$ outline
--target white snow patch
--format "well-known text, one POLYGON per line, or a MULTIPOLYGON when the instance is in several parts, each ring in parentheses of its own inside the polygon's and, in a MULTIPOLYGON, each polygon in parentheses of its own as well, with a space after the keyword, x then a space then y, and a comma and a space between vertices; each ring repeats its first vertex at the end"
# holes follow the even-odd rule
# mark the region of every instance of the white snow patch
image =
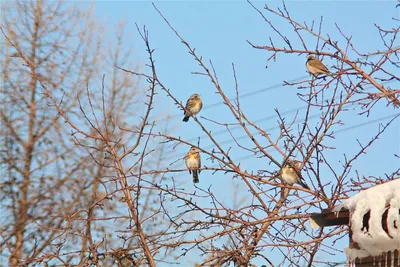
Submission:
POLYGON ((347 208, 350 212, 350 222, 353 241, 358 243, 360 249, 353 249, 347 248, 345 251, 349 261, 351 262, 358 258, 362 258, 370 256, 379 256, 384 252, 393 251, 400 248, 400 217, 399 213, 400 205, 400 178, 386 183, 375 186, 363 191, 348 199, 334 209, 333 212, 338 212, 343 208, 347 208), (388 233, 386 233, 382 227, 382 215, 388 208, 387 223, 388 233), (368 226, 363 228, 363 217, 370 210, 370 216, 368 226))

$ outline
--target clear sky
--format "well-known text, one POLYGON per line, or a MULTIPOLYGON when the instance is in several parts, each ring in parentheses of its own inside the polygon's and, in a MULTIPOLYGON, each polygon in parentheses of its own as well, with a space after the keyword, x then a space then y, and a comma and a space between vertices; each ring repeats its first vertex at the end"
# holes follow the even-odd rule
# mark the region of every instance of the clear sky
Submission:
MULTIPOLYGON (((266 59, 271 55, 264 51, 253 49, 245 40, 261 45, 268 43, 269 37, 275 38, 276 36, 255 10, 245 1, 160 1, 155 4, 185 40, 189 42, 204 59, 213 61, 223 90, 230 96, 235 95, 231 63, 235 64, 241 95, 249 95, 241 99, 241 104, 248 117, 254 121, 260 120, 259 125, 264 129, 270 129, 272 135, 276 134, 277 124, 274 109, 278 108, 281 112, 293 111, 286 116, 288 120, 295 116, 295 111, 299 111, 300 117, 304 116, 304 104, 297 96, 298 88, 280 86, 282 82, 306 77, 305 56, 279 54, 276 62, 266 67, 266 59)), ((145 48, 136 31, 135 22, 140 26, 145 25, 149 31, 151 44, 156 50, 154 54, 159 77, 175 96, 183 102, 193 93, 199 93, 202 97, 204 105, 201 115, 208 118, 229 122, 235 122, 225 105, 213 105, 222 101, 207 77, 190 74, 201 70, 184 47, 154 9, 150 1, 97 1, 95 2, 76 2, 78 6, 87 7, 93 5, 97 18, 107 24, 107 33, 112 38, 112 30, 121 20, 126 22, 127 45, 133 43, 135 57, 143 65, 147 59, 145 48)), ((335 23, 343 29, 346 34, 353 36, 352 41, 360 51, 367 53, 383 48, 374 23, 388 29, 396 25, 392 18, 399 18, 400 8, 395 8, 397 1, 291 1, 286 4, 294 19, 309 23, 323 16, 323 32, 334 39, 339 36, 335 23)), ((356 138, 365 145, 378 130, 379 124, 388 120, 380 119, 395 113, 393 108, 385 106, 385 101, 381 101, 374 110, 370 117, 356 115, 360 110, 349 111, 342 115, 344 126, 335 128, 339 131, 333 144, 337 149, 329 153, 329 158, 334 166, 340 168, 343 154, 353 155, 352 151, 359 148, 356 138)), ((372 175, 384 177, 385 172, 393 171, 395 166, 399 166, 399 160, 392 155, 400 153, 400 124, 398 120, 353 167, 358 170, 360 175, 372 175)), ((240 181, 233 181, 229 175, 212 175, 206 172, 201 172, 199 187, 209 188, 231 206, 235 185, 241 185, 240 181)), ((178 135, 186 139, 193 139, 204 135, 192 120, 185 124, 181 122, 182 116, 173 117, 171 135, 178 135)), ((163 92, 159 91, 156 99, 157 107, 153 113, 159 120, 168 109, 174 115, 182 113, 163 92)), ((234 156, 242 162, 241 166, 246 169, 253 170, 270 168, 266 159, 258 160, 235 151, 234 156)), ((284 32, 291 35, 288 22, 269 15, 273 22, 284 32)), ((233 144, 228 134, 224 132, 215 136, 226 148, 233 144)), ((166 160, 172 163, 187 151, 187 147, 181 147, 166 160)), ((176 175, 176 179, 188 179, 186 186, 188 190, 194 190, 189 175, 176 175)), ((266 2, 271 6, 278 5, 279 1, 258 1, 254 3, 260 10, 266 2)), ((203 120, 204 124, 215 132, 223 129, 203 120)), ((316 40, 308 35, 305 40, 310 47, 315 47, 316 40)), ((207 147, 211 143, 202 137, 200 146, 207 147)), ((346 239, 336 245, 339 250, 348 244, 346 239)), ((338 253, 331 259, 344 260, 344 254, 338 253)), ((183 162, 179 161, 172 167, 183 168, 183 162)), ((335 63, 326 57, 325 64, 331 66, 335 63)), ((203 159, 203 165, 212 166, 211 162, 203 159)), ((235 136, 240 137, 244 132, 238 131, 235 136)), ((247 190, 239 193, 245 198, 247 190)), ((242 141, 244 145, 250 144, 246 139, 242 141)), ((329 182, 330 176, 323 179, 329 182)), ((344 47, 343 38, 340 43, 344 47)))

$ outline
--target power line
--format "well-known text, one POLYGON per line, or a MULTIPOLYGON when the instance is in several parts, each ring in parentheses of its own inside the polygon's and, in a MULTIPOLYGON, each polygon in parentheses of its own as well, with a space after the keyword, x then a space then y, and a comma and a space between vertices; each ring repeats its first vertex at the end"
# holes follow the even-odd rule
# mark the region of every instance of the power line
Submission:
MULTIPOLYGON (((298 111, 303 110, 307 108, 307 104, 303 106, 294 108, 280 113, 282 116, 297 112, 298 111)), ((255 124, 271 119, 276 118, 277 116, 275 113, 274 115, 270 115, 253 121, 255 124)), ((216 136, 221 134, 226 133, 227 129, 223 129, 215 132, 213 132, 213 136, 216 136)), ((207 134, 205 134, 199 137, 189 139, 186 141, 191 142, 195 141, 198 139, 206 138, 207 136, 207 134)), ((231 131, 233 131, 239 128, 241 128, 240 125, 238 125, 233 127, 232 127, 231 131)), ((363 90, 365 91, 363 92, 368 92, 368 90, 374 88, 374 86, 372 86, 363 90)), ((389 84, 394 82, 392 81, 388 81, 383 84, 389 84)), ((339 96, 335 98, 336 100, 340 99, 340 96, 339 96)))
MULTIPOLYGON (((307 106, 301 106, 303 107, 294 108, 290 110, 280 113, 282 115, 287 115, 307 108, 307 106)), ((274 115, 270 115, 256 120, 252 122, 256 124, 270 119, 276 118, 277 116, 275 113, 274 115)), ((205 138, 208 136, 205 134, 199 137, 188 139, 188 142, 192 142, 195 141, 200 138, 205 138)), ((212 135, 215 136, 219 135, 223 133, 225 133, 228 131, 225 129, 214 132, 212 135)), ((240 125, 239 125, 232 127, 231 131, 238 129, 241 129, 240 125)))
MULTIPOLYGON (((264 92, 276 89, 284 86, 280 83, 268 87, 244 94, 239 96, 240 99, 242 99, 264 92)), ((355 128, 360 127, 363 125, 367 125, 375 122, 378 120, 385 119, 396 115, 391 115, 381 118, 365 123, 355 125, 348 128, 336 131, 338 133, 355 128)), ((217 106, 224 104, 224 101, 220 101, 206 106, 202 109, 205 110, 210 109, 217 106)), ((285 112, 281 115, 291 114, 290 113, 306 108, 307 106, 296 108, 285 112)), ((255 121, 254 123, 258 123, 275 117, 275 115, 271 115, 266 117, 265 117, 255 121)), ((293 83, 306 78, 310 75, 306 75, 301 77, 291 80, 287 83, 293 83)), ((175 115, 166 117, 159 119, 162 120, 168 118, 173 119, 182 116, 180 113, 175 115)), ((219 142, 220 145, 228 143, 234 141, 231 139, 219 142)), ((374 55, 360 57, 356 60, 359 60, 364 58, 377 56, 380 54, 372 54, 374 55)), ((227 131, 225 130, 221 130, 214 133, 213 135, 218 135, 227 131)), ((240 140, 247 137, 249 135, 244 135, 234 139, 236 140, 240 140)), ((316 114, 309 117, 310 120, 316 117, 320 116, 320 114, 316 114)), ((278 127, 273 127, 265 131, 275 130, 278 127)), ((229 99, 230 101, 237 99, 234 97, 229 99)), ((195 140, 201 137, 194 138, 188 140, 195 140)), ((253 135, 256 136, 260 135, 260 132, 253 135)), ((150 119, 156 118, 156 116, 152 116, 150 119)), ((233 130, 240 126, 231 128, 233 130)), ((203 135, 202 137, 206 137, 208 135, 203 135)), ((395 48, 396 49, 400 47, 400 46, 395 48)), ((298 122, 299 120, 294 121, 298 122)), ((208 149, 209 147, 205 148, 208 149)), ((210 146, 213 147, 213 145, 210 146)))
MULTIPOLYGON (((337 134, 340 133, 348 131, 354 129, 358 128, 371 124, 384 120, 389 119, 396 118, 394 117, 399 116, 399 114, 392 114, 390 115, 378 118, 368 122, 362 123, 357 124, 346 128, 335 131, 337 134)), ((255 155, 248 155, 239 158, 236 160, 237 162, 246 160, 250 158, 255 157, 255 155)), ((179 177, 187 174, 183 173, 182 173, 175 176, 173 177, 179 177)), ((270 150, 274 149, 272 148, 268 148, 267 151, 270 150)), ((219 165, 216 165, 213 167, 217 166, 219 165)), ((209 167, 212 168, 213 166, 209 167)), ((279 147, 282 148, 284 147, 279 147)))
MULTIPOLYGON (((271 86, 256 90, 252 92, 247 93, 240 95, 239 96, 240 100, 248 97, 254 95, 264 92, 265 92, 279 88, 283 86, 282 83, 280 83, 271 86)), ((224 101, 220 101, 218 102, 204 106, 202 110, 206 110, 224 104, 224 101)), ((293 83, 309 77, 309 75, 305 75, 288 81, 287 83, 293 83)), ((183 116, 181 115, 183 114, 175 114, 177 115, 169 116, 165 116, 165 117, 158 119, 160 120, 164 120, 168 118, 172 119, 183 116)), ((377 56, 381 54, 372 54, 374 55, 367 56, 363 56, 356 59, 357 60, 365 59, 365 58, 377 56)), ((151 116, 148 120, 152 120, 156 118, 158 116, 151 116)), ((236 97, 233 97, 228 99, 232 101, 236 99, 236 97)), ((398 46, 392 49, 396 49, 400 48, 400 46, 398 46)))
MULTIPOLYGON (((280 84, 275 84, 271 86, 263 88, 250 92, 240 95, 239 94, 239 99, 244 99, 251 96, 261 93, 277 89, 283 86, 282 83, 278 83, 280 84)), ((224 104, 225 102, 223 101, 219 101, 209 105, 205 105, 202 109, 203 110, 207 110, 224 104)), ((298 78, 291 80, 288 81, 288 83, 293 83, 309 77, 309 75, 305 75, 307 76, 302 76, 298 78)), ((182 114, 178 114, 174 115, 168 118, 172 119, 183 116, 182 114)), ((157 116, 153 116, 148 119, 151 120, 157 118, 157 116)), ((164 120, 169 117, 166 116, 159 119, 160 120, 164 120)), ((236 97, 233 97, 228 99, 232 101, 236 99, 236 97)))
MULTIPOLYGON (((287 115, 291 113, 294 113, 298 111, 306 109, 309 106, 305 105, 304 106, 298 107, 281 113, 281 115, 287 115)), ((260 119, 259 119, 253 122, 256 123, 256 124, 271 119, 278 117, 275 113, 274 115, 270 115, 260 119)), ((186 140, 189 142, 197 141, 196 140, 208 137, 208 136, 209 135, 205 134, 204 135, 197 137, 186 140)), ((217 131, 212 134, 214 137, 221 134, 225 133, 227 132, 226 128, 221 130, 217 131)), ((220 142, 218 144, 222 145, 233 142, 235 140, 231 139, 227 139, 220 142)), ((247 138, 249 136, 246 134, 235 138, 236 142, 237 141, 247 138)), ((267 132, 279 129, 279 126, 275 126, 269 128, 265 130, 267 132)), ((320 116, 320 114, 316 114, 309 116, 309 119, 313 119, 320 116)), ((240 125, 239 125, 232 127, 231 131, 233 131, 237 129, 242 129, 240 125)), ((366 92, 370 89, 374 88, 374 86, 370 86, 370 87, 364 89, 364 92, 366 92)), ((162 159, 163 160, 173 154, 172 152, 162 159)), ((213 147, 213 145, 211 145, 206 147, 203 149, 208 149, 213 147)), ((393 81, 388 81, 383 84, 388 84, 393 83, 393 81)), ((300 118, 294 121, 296 123, 301 121, 302 119, 300 118)), ((260 134, 255 132, 254 136, 258 136, 260 134)), ((334 99, 339 100, 341 96, 339 96, 334 99)), ((185 154, 181 154, 182 158, 185 154)))
MULTIPOLYGON (((367 122, 354 125, 343 129, 340 129, 334 132, 339 133, 340 133, 344 132, 364 126, 374 123, 378 122, 379 121, 393 118, 397 116, 399 116, 399 114, 393 114, 391 115, 390 115, 378 118, 374 120, 367 122)), ((240 160, 241 160, 249 158, 255 155, 249 155, 251 156, 247 156, 237 159, 240 160)))

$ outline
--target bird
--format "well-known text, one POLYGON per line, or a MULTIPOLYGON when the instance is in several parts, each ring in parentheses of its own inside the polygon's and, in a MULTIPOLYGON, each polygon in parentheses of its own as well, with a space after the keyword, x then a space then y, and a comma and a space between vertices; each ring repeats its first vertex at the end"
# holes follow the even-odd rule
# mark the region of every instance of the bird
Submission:
POLYGON ((127 249, 120 248, 111 253, 115 263, 116 263, 118 267, 132 267, 136 266, 136 264, 133 257, 133 254, 128 254, 129 250, 127 249))
POLYGON ((198 113, 199 113, 202 108, 203 104, 199 94, 193 94, 187 101, 186 106, 184 112, 184 116, 183 121, 186 122, 188 121, 190 117, 198 113))
POLYGON ((316 77, 317 76, 321 74, 326 74, 328 75, 330 73, 327 67, 318 59, 311 55, 310 54, 307 58, 306 67, 309 73, 316 77))
POLYGON ((184 158, 186 166, 189 171, 189 173, 193 175, 193 183, 199 183, 199 179, 198 176, 200 172, 201 162, 200 153, 198 152, 198 148, 194 146, 192 146, 189 151, 185 156, 184 158))
POLYGON ((301 162, 297 161, 292 161, 292 163, 286 162, 283 166, 280 171, 280 175, 281 177, 287 184, 292 185, 296 183, 307 189, 309 189, 309 187, 302 181, 303 177, 302 178, 300 166, 301 162))

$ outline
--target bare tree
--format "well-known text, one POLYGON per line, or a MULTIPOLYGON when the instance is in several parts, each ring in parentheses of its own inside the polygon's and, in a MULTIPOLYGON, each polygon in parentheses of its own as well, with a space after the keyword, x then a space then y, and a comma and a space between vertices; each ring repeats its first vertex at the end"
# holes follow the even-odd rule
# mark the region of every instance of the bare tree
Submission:
POLYGON ((133 67, 130 59, 130 52, 123 49, 124 24, 120 25, 115 36, 115 41, 104 48, 105 42, 101 33, 103 29, 96 24, 90 11, 83 11, 60 2, 56 4, 44 1, 30 2, 21 1, 5 3, 2 10, 9 16, 3 16, 2 31, 6 39, 2 51, 2 77, 4 81, 1 105, 2 135, 1 167, 5 174, 1 188, 2 216, 2 234, 1 247, 11 266, 45 264, 60 265, 77 264, 82 266, 90 264, 100 266, 101 262, 113 260, 121 249, 132 255, 131 249, 146 247, 145 243, 136 241, 136 237, 144 237, 141 228, 152 229, 152 223, 142 226, 139 222, 140 215, 145 220, 155 212, 151 204, 158 196, 149 191, 140 194, 145 200, 140 208, 128 204, 124 210, 124 203, 132 203, 129 185, 124 177, 126 173, 149 164, 157 165, 162 154, 162 149, 147 155, 146 144, 140 141, 141 135, 136 136, 120 130, 128 125, 148 126, 141 119, 141 98, 144 92, 140 90, 140 79, 133 79, 131 75, 118 72, 115 66, 121 64, 133 67), (122 163, 132 154, 137 155, 136 163, 124 169, 122 163), (134 153, 136 146, 143 150, 134 153), (130 228, 127 233, 117 233, 130 228))
POLYGON ((54 212, 69 211, 79 200, 81 187, 75 188, 77 194, 70 199, 62 200, 62 196, 73 183, 71 177, 79 170, 81 162, 74 160, 75 154, 65 135, 67 131, 56 111, 50 107, 50 103, 43 95, 38 84, 38 78, 59 97, 67 114, 77 102, 68 96, 77 92, 78 84, 83 84, 91 78, 95 69, 90 66, 95 65, 99 56, 88 53, 92 47, 86 38, 93 34, 89 32, 87 36, 80 36, 70 28, 63 26, 77 15, 76 10, 68 10, 59 5, 50 5, 42 2, 32 3, 20 1, 13 4, 5 3, 3 12, 11 15, 3 17, 4 30, 11 42, 6 42, 3 51, 2 73, 5 84, 2 90, 1 120, 5 126, 2 130, 2 142, 5 149, 2 153, 2 167, 8 175, 2 188, 5 208, 8 219, 1 222, 4 228, 2 246, 7 245, 10 255, 10 266, 16 266, 21 258, 34 258, 45 250, 62 228, 63 221, 54 216, 54 212), (76 47, 65 47, 70 42, 78 42, 76 47), (62 158, 72 158, 68 163, 62 158), (68 169, 64 172, 66 165, 72 165, 68 169))

